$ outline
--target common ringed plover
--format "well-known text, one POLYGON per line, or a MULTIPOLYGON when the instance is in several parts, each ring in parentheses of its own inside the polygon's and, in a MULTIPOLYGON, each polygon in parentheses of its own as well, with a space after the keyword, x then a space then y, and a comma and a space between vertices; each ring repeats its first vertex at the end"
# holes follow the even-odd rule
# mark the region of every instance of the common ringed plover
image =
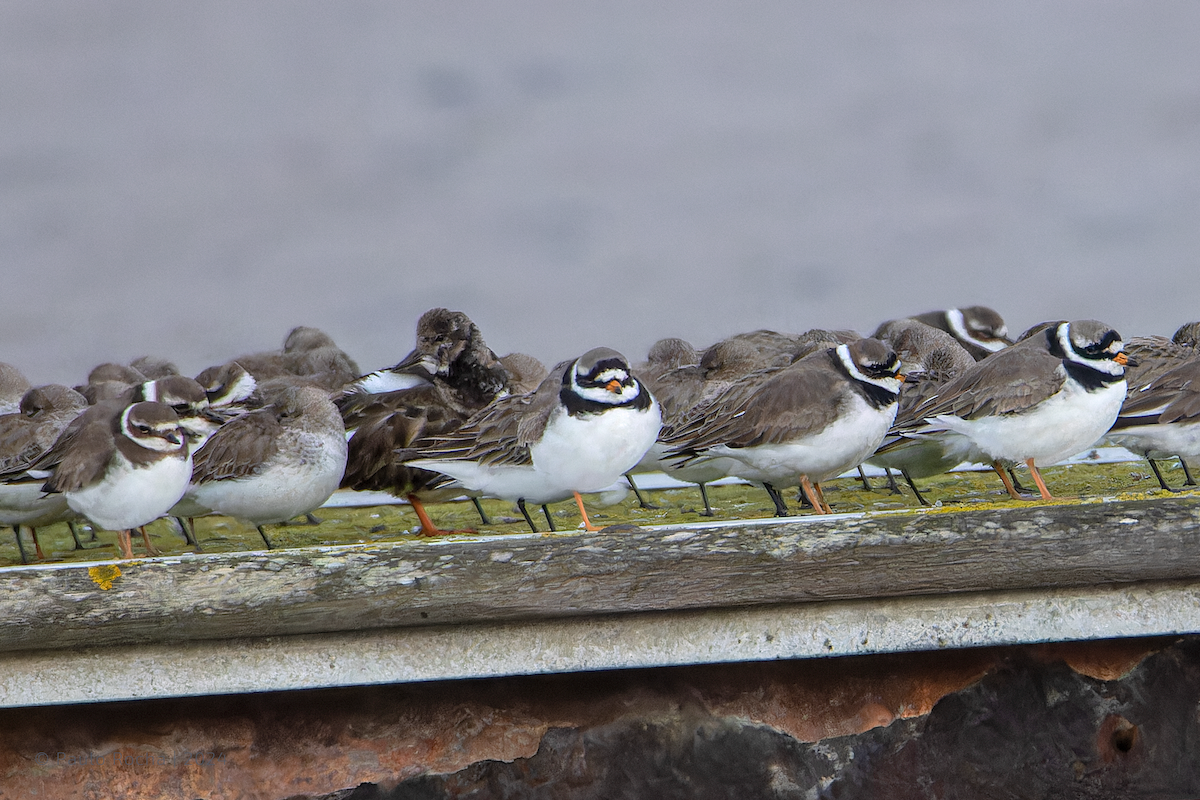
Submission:
POLYGON ((602 347, 590 350, 569 364, 557 366, 533 394, 500 398, 454 431, 417 448, 410 466, 442 473, 467 490, 516 502, 533 528, 525 503, 544 504, 574 497, 587 530, 594 530, 579 494, 604 490, 637 464, 657 438, 661 425, 660 405, 632 372, 626 358, 613 349, 602 347))
POLYGON ((1007 463, 1025 462, 1044 499, 1053 499, 1036 466, 1052 464, 1089 448, 1107 432, 1116 419, 1126 394, 1124 342, 1116 331, 1095 319, 1056 323, 987 358, 948 384, 934 397, 913 411, 916 420, 903 434, 909 436, 938 436, 947 432, 965 437, 997 470, 1011 496, 1021 499, 1000 466, 1007 463))
POLYGON ((69 507, 103 529, 118 531, 122 556, 131 559, 130 530, 140 527, 148 554, 156 553, 143 527, 164 514, 182 497, 193 469, 187 438, 173 409, 159 402, 139 402, 128 405, 112 402, 90 407, 71 422, 50 450, 33 467, 54 469, 42 488, 49 492, 60 492, 65 496, 69 507))
POLYGON ((815 485, 861 463, 876 450, 894 420, 901 381, 899 360, 889 346, 873 339, 862 339, 809 355, 759 382, 737 383, 694 412, 683 424, 663 437, 669 448, 666 458, 677 457, 684 461, 727 457, 738 463, 732 474, 765 485, 780 517, 788 514, 778 488, 799 485, 818 513, 831 512, 815 485))

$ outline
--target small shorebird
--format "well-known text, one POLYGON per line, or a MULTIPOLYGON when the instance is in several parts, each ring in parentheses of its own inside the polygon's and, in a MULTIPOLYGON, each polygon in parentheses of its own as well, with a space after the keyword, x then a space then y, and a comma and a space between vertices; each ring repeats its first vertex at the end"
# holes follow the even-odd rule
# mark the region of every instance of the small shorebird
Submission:
POLYGON ((76 547, 83 548, 72 521, 75 517, 62 495, 45 493, 41 488, 48 474, 42 472, 30 473, 29 468, 53 445, 67 425, 87 407, 86 399, 73 389, 58 384, 29 389, 22 398, 18 411, 0 416, 0 524, 12 525, 23 564, 28 560, 21 539, 20 526, 28 526, 38 560, 45 559, 37 534, 37 528, 63 521, 69 522, 76 547))
POLYGON ((1130 390, 1118 416, 1107 436, 1108 440, 1146 458, 1162 488, 1173 492, 1164 479, 1155 460, 1178 457, 1185 473, 1185 485, 1194 485, 1185 458, 1200 455, 1200 356, 1191 359, 1162 374, 1148 385, 1130 390))
POLYGON ((890 347, 874 339, 861 339, 810 355, 758 381, 735 384, 692 413, 681 425, 662 437, 668 448, 665 458, 677 458, 684 463, 722 457, 737 463, 731 474, 765 485, 776 507, 776 516, 788 516, 778 488, 799 485, 817 513, 831 513, 818 490, 819 483, 859 464, 876 450, 895 418, 900 383, 900 362, 890 347))
POLYGON ((326 391, 316 386, 285 386, 268 406, 245 414, 221 427, 193 456, 193 473, 185 496, 201 507, 255 524, 269 550, 272 546, 262 526, 307 514, 322 505, 337 488, 346 465, 347 446, 341 417, 326 391))
POLYGON ((103 529, 118 531, 122 557, 131 558, 130 530, 140 528, 148 554, 156 554, 143 527, 164 514, 184 495, 193 466, 187 438, 175 412, 163 403, 142 401, 128 405, 113 401, 91 407, 74 419, 46 454, 32 468, 53 470, 43 487, 45 491, 63 493, 69 507, 103 529))
POLYGON ((467 490, 516 502, 531 528, 536 530, 525 503, 546 504, 574 496, 587 530, 598 530, 590 522, 580 494, 603 490, 636 465, 654 443, 662 424, 659 404, 634 375, 626 359, 617 351, 603 347, 591 350, 569 363, 557 366, 533 394, 500 398, 451 433, 434 438, 404 454, 410 466, 442 473, 467 490))
MULTIPOLYGON (((366 375, 350 384, 337 402, 350 438, 346 469, 341 488, 384 491, 408 499, 421 522, 421 532, 428 536, 441 533, 425 511, 424 502, 448 500, 463 493, 434 490, 433 483, 443 483, 439 474, 411 466, 401 453, 423 438, 448 434, 458 428, 466 419, 498 398, 508 395, 512 373, 486 344, 477 326, 463 313, 435 307, 418 320, 415 348, 395 366, 366 375)), ((524 356, 513 359, 514 368, 536 373, 541 366, 524 356)), ((475 498, 482 519, 487 519, 475 498)))
POLYGON ((1118 332, 1096 320, 1051 323, 1010 347, 987 358, 941 388, 937 394, 912 412, 913 423, 898 432, 911 438, 957 436, 965 438, 973 450, 992 463, 1012 498, 1021 499, 1002 467, 1008 463, 1025 462, 1043 498, 1052 499, 1036 464, 1049 465, 1089 448, 1107 432, 1116 419, 1126 395, 1123 343, 1118 332))

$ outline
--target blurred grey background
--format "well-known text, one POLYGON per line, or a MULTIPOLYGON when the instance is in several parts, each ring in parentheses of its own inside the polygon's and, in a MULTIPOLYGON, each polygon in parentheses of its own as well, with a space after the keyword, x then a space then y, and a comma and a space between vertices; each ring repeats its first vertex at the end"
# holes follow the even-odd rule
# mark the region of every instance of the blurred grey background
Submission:
POLYGON ((277 347, 294 324, 324 327, 367 370, 394 363, 411 348, 417 315, 439 304, 468 312, 497 352, 523 350, 550 362, 605 343, 639 359, 659 336, 680 335, 701 346, 741 329, 847 327, 868 331, 884 319, 951 305, 988 304, 1003 312, 1014 333, 1045 318, 1097 317, 1128 335, 1166 332, 1200 315, 1196 293, 1200 216, 1200 4, 1192 2, 758 2, 311 2, 214 2, 7 0, 0 5, 0 269, 3 280, 0 355, 37 381, 80 382, 93 364, 151 354, 172 358, 188 373, 246 352, 277 347))

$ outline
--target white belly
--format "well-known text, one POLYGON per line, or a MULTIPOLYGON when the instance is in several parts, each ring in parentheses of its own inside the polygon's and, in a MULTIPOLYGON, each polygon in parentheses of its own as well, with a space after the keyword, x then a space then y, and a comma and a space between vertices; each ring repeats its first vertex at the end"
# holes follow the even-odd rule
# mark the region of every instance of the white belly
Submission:
POLYGON ((848 407, 834 422, 822 430, 794 441, 743 448, 720 446, 709 449, 710 454, 735 459, 744 465, 732 473, 748 480, 770 483, 778 488, 799 484, 802 475, 815 482, 826 480, 860 464, 878 448, 895 419, 896 405, 892 404, 883 409, 873 408, 855 394, 847 403, 848 407))
POLYGON ((565 487, 562 482, 540 472, 531 466, 488 466, 469 461, 414 460, 410 465, 443 473, 451 477, 467 492, 514 501, 523 498, 530 503, 539 504, 556 502, 571 497, 571 490, 565 487))
POLYGON ((969 438, 951 431, 941 431, 936 433, 905 439, 887 452, 871 456, 866 463, 879 467, 903 470, 915 479, 923 478, 944 473, 965 461, 983 460, 969 438))
POLYGON ((1039 466, 1048 466, 1085 450, 1095 444, 1109 429, 1115 421, 1125 397, 1126 385, 1124 380, 1090 393, 1069 380, 1060 392, 1026 412, 991 416, 975 420, 965 420, 947 415, 936 417, 937 422, 970 438, 979 449, 991 459, 1019 462, 1032 458, 1039 466))
POLYGON ((550 419, 542 439, 531 447, 532 466, 490 466, 468 461, 425 459, 410 462, 412 466, 438 471, 451 477, 468 490, 509 500, 524 498, 527 502, 538 504, 554 502, 571 497, 573 492, 596 492, 608 487, 636 465, 655 442, 661 427, 660 411, 656 401, 647 411, 618 408, 596 415, 572 417, 560 408, 550 419))
POLYGON ((147 467, 135 468, 122 459, 114 459, 104 479, 80 490, 64 493, 69 507, 100 527, 109 530, 124 530, 143 526, 163 515, 182 497, 191 477, 192 463, 190 455, 185 459, 173 457, 164 458, 147 467))
POLYGON ((307 513, 323 504, 337 488, 345 469, 347 454, 346 442, 340 433, 332 437, 320 437, 305 432, 290 438, 276 459, 264 465, 259 474, 243 478, 214 481, 190 486, 188 496, 196 504, 217 513, 247 521, 257 525, 285 521, 307 513))
POLYGON ((66 498, 59 494, 48 494, 42 491, 42 480, 28 482, 0 484, 0 525, 24 525, 32 527, 38 527, 61 521, 69 514, 66 498))
POLYGON ((629 408, 617 408, 602 413, 574 417, 561 410, 552 415, 542 439, 531 447, 531 457, 536 471, 561 484, 567 491, 594 492, 606 488, 635 466, 655 443, 661 427, 659 408, 656 401, 648 410, 640 411, 629 408))
POLYGON ((1117 432, 1110 433, 1106 438, 1116 445, 1124 447, 1135 453, 1156 459, 1178 456, 1186 458, 1200 456, 1200 421, 1160 424, 1156 423, 1125 428, 1117 432))

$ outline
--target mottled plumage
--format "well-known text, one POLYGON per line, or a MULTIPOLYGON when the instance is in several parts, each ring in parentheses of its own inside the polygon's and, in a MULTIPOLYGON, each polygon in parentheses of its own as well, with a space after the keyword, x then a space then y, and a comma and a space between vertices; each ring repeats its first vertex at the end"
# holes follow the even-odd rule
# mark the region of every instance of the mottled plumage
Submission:
POLYGON ((479 329, 465 314, 440 308, 427 311, 418 322, 415 349, 394 367, 365 376, 351 385, 337 402, 347 430, 352 432, 346 472, 341 484, 345 488, 388 491, 399 496, 412 496, 428 487, 439 476, 406 465, 404 457, 396 455, 421 438, 449 434, 474 413, 508 392, 510 373, 485 342, 479 329))

